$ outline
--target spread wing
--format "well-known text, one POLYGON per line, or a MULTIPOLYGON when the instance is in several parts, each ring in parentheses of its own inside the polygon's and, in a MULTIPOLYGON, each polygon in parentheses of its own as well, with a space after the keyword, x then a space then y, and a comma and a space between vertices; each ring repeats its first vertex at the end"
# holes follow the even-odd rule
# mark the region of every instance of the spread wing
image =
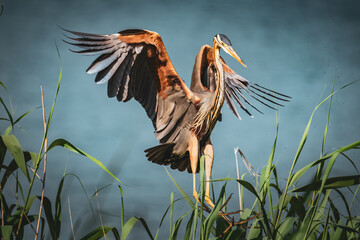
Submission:
MULTIPOLYGON (((262 113, 252 102, 248 100, 249 97, 272 109, 276 109, 275 106, 284 106, 277 101, 289 101, 290 97, 259 85, 251 82, 239 75, 228 66, 223 59, 221 59, 224 71, 225 83, 225 101, 235 116, 241 119, 236 107, 236 102, 241 109, 251 116, 252 115, 246 106, 249 106, 259 112, 262 113)), ((214 91, 216 87, 216 69, 214 65, 213 49, 209 46, 205 45, 200 50, 196 58, 192 78, 191 87, 190 89, 195 92, 214 91)))
POLYGON ((108 97, 116 97, 118 101, 126 102, 133 98, 141 104, 152 121, 155 129, 156 137, 159 139, 165 138, 170 134, 187 110, 190 104, 191 92, 186 86, 175 70, 169 58, 161 38, 157 33, 145 30, 125 30, 115 34, 106 35, 83 33, 63 29, 76 37, 67 37, 73 42, 65 42, 83 49, 83 50, 73 52, 83 55, 101 55, 95 59, 86 71, 90 74, 96 73, 95 82, 99 84, 107 83, 108 87, 107 91, 108 97))

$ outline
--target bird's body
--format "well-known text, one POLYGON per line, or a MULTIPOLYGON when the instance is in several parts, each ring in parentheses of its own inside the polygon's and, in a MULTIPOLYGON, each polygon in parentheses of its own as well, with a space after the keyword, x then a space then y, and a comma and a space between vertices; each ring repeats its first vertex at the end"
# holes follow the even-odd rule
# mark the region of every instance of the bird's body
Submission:
MULTIPOLYGON (((252 84, 229 68, 220 56, 220 48, 239 61, 242 65, 246 67, 241 59, 232 48, 230 40, 224 34, 219 34, 214 37, 213 47, 206 45, 201 48, 196 58, 192 76, 190 89, 185 85, 184 81, 180 78, 172 64, 159 34, 145 30, 126 30, 116 34, 106 35, 91 34, 67 31, 81 38, 70 38, 78 43, 69 43, 86 50, 75 52, 85 55, 101 55, 87 68, 87 73, 98 73, 95 79, 97 83, 108 83, 108 97, 116 97, 120 101, 125 102, 133 98, 141 104, 152 121, 155 129, 155 135, 160 144, 145 151, 149 161, 163 165, 170 165, 172 169, 185 170, 193 174, 194 183, 193 188, 194 196, 197 200, 195 174, 198 170, 198 161, 200 154, 205 154, 206 179, 210 180, 213 158, 213 149, 210 138, 211 133, 221 115, 222 106, 225 101, 236 116, 240 118, 233 100, 247 113, 251 115, 245 107, 244 102, 257 110, 243 94, 245 92, 258 101, 272 108, 266 102, 278 104, 269 97, 287 101, 286 96, 260 86, 256 84, 252 84)), ((209 197, 209 182, 207 182, 206 191, 206 200, 212 207, 213 205, 209 197)))

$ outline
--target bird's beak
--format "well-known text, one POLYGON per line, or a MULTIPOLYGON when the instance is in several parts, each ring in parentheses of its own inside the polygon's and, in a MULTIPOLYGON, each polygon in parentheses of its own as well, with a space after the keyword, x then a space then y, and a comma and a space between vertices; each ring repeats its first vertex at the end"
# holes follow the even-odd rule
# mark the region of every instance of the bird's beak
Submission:
POLYGON ((238 55, 235 51, 231 46, 227 46, 223 47, 224 51, 233 57, 238 61, 246 68, 247 68, 247 67, 244 62, 238 55))

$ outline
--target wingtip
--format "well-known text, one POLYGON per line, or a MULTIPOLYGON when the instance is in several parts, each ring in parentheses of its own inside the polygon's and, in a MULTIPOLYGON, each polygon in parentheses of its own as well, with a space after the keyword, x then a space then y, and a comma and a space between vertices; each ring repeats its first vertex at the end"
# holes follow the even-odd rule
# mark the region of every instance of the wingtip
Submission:
POLYGON ((64 28, 57 24, 56 25, 57 27, 63 30, 66 30, 64 28))
POLYGON ((71 31, 66 29, 59 25, 55 25, 58 27, 62 30, 67 32, 72 33, 71 31))
POLYGON ((61 40, 66 43, 71 45, 75 45, 75 44, 68 41, 64 39, 61 40))
POLYGON ((96 73, 95 71, 91 71, 91 69, 87 69, 86 72, 87 74, 91 74, 96 73))
POLYGON ((77 51, 73 50, 69 48, 68 50, 74 53, 80 53, 77 51))

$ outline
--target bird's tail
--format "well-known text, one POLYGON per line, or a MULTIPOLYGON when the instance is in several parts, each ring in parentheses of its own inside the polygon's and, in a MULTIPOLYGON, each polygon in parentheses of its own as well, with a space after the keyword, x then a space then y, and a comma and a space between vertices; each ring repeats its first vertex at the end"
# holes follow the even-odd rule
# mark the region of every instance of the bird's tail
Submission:
POLYGON ((173 169, 177 169, 180 171, 184 171, 186 168, 190 174, 191 171, 190 162, 188 151, 183 155, 185 156, 180 156, 173 153, 173 148, 174 150, 175 143, 164 143, 166 144, 161 144, 151 148, 145 150, 147 159, 154 163, 161 165, 171 165, 170 167, 173 169))
POLYGON ((161 165, 168 165, 172 162, 170 161, 175 143, 167 143, 165 144, 161 144, 151 148, 145 150, 148 160, 154 163, 161 165))

